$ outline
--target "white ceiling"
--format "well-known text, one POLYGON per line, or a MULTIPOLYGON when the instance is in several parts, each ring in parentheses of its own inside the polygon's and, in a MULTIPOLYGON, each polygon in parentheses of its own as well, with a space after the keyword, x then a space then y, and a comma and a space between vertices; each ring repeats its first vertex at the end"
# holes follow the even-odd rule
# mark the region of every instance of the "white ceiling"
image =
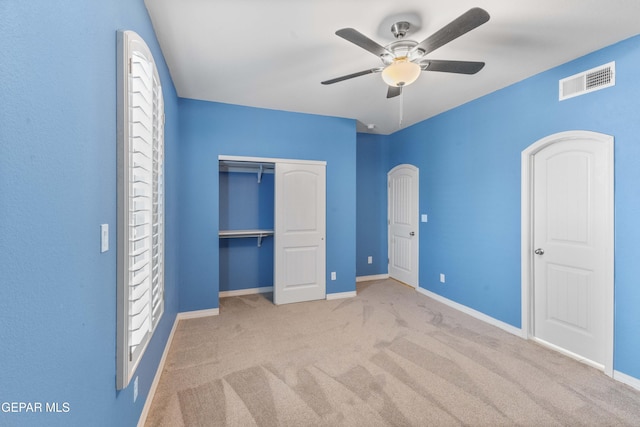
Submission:
POLYGON ((158 38, 179 96, 189 98, 256 107, 357 119, 358 131, 383 134, 391 133, 585 54, 640 33, 640 0, 251 0, 145 0, 158 38), (402 96, 386 99, 386 87, 379 73, 364 76, 330 85, 320 85, 321 81, 383 65, 374 55, 335 35, 337 29, 352 27, 382 45, 393 42, 390 25, 398 20, 407 20, 421 27, 406 38, 421 41, 472 7, 481 7, 491 15, 490 21, 429 54, 427 58, 486 62, 486 66, 476 76, 424 71, 415 83, 405 88, 402 96), (368 124, 376 125, 371 131, 366 128, 368 124))

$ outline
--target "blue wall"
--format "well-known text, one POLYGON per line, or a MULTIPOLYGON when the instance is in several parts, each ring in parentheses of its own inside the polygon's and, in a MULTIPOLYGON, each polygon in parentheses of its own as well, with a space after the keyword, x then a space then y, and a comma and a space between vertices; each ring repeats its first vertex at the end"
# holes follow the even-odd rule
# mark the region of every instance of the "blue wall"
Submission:
MULTIPOLYGON (((258 184, 257 173, 243 173, 232 172, 219 174, 219 230, 265 229, 274 230, 274 174, 263 174, 258 184)), ((219 248, 219 290, 224 291, 273 286, 274 258, 273 246, 274 242, 273 237, 262 238, 261 246, 257 247, 257 238, 242 238, 220 239, 219 248)))
POLYGON ((540 138, 560 131, 587 130, 613 135, 615 139, 615 218, 616 222, 615 301, 615 342, 614 369, 640 379, 640 341, 637 334, 640 329, 639 240, 640 197, 638 191, 640 180, 640 81, 637 77, 640 66, 640 37, 635 37, 545 72, 389 136, 390 150, 389 168, 401 163, 412 163, 420 168, 420 212, 429 214, 429 223, 421 224, 420 243, 420 286, 517 327, 521 325, 520 240, 520 152, 540 138), (558 79, 616 60, 616 86, 562 102, 558 101, 558 79), (447 284, 439 284, 439 273, 446 273, 447 284))
POLYGON ((389 149, 388 136, 359 133, 357 137, 357 157, 356 161, 357 179, 357 191, 356 195, 357 207, 356 233, 357 237, 356 260, 356 273, 358 277, 384 274, 388 274, 387 225, 387 180, 389 149), (373 257, 372 264, 368 264, 367 259, 369 255, 373 257))
POLYGON ((356 159, 356 133, 354 120, 269 110, 193 100, 179 99, 181 147, 181 180, 184 184, 180 197, 180 311, 218 308, 218 293, 220 289, 218 232, 220 203, 219 192, 218 155, 228 155, 315 160, 325 160, 327 165, 327 293, 355 291, 356 205, 355 201, 356 181, 355 165, 356 159), (337 281, 330 281, 330 271, 337 272, 337 281))
POLYGON ((136 425, 177 310, 177 168, 177 98, 142 0, 118 0, 91 2, 78 0, 34 1, 3 0, 0 4, 0 228, 0 402, 68 402, 69 413, 0 413, 0 425, 125 426, 136 425), (147 41, 158 64, 165 95, 166 111, 166 312, 138 370, 140 395, 133 404, 133 385, 118 393, 115 386, 116 340, 116 34, 117 29, 133 29, 147 41), (100 254, 100 227, 103 222, 110 225, 110 251, 100 254))

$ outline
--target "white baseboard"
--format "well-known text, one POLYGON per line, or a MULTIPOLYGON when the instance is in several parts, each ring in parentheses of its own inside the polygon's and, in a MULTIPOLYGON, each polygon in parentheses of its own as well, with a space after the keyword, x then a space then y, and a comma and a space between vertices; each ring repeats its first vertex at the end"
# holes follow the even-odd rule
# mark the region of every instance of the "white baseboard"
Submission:
POLYGON ((183 320, 199 318, 219 315, 219 308, 213 308, 215 309, 194 310, 196 311, 181 312, 177 314, 177 320, 183 320))
POLYGON ((150 410, 151 405, 164 368, 167 356, 171 346, 175 331, 180 320, 178 316, 176 316, 164 349, 146 400, 138 422, 138 427, 143 427, 145 423, 150 410))
POLYGON ((420 293, 455 309, 487 323, 497 327, 517 336, 526 338, 523 334, 522 329, 513 326, 466 306, 446 298, 420 287, 415 289, 420 293))
POLYGON ((356 278, 356 282, 370 281, 377 280, 384 280, 389 278, 389 274, 380 274, 376 275, 362 276, 357 276, 356 278))
POLYGON ((347 292, 335 293, 326 294, 326 300, 331 300, 347 298, 356 297, 356 291, 351 291, 347 292))
POLYGON ((619 371, 614 370, 613 373, 613 378, 618 381, 625 384, 638 390, 640 390, 640 379, 631 376, 623 373, 619 371))
MULTIPOLYGON (((273 286, 269 287, 263 287, 246 289, 230 291, 220 291, 219 295, 220 298, 236 296, 248 295, 252 294, 273 292, 273 286)), ((356 291, 349 291, 351 292, 334 293, 326 294, 326 299, 329 300, 356 297, 356 291)))
POLYGON ((219 291, 219 298, 247 295, 253 294, 273 292, 273 286, 268 286, 266 287, 261 287, 245 289, 226 291, 219 291))

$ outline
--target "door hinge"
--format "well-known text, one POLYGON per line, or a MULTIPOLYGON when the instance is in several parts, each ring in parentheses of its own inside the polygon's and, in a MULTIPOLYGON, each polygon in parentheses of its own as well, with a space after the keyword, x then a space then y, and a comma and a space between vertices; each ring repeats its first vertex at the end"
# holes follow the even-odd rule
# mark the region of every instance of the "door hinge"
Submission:
POLYGON ((132 59, 130 56, 128 59, 128 73, 131 74, 132 72, 132 59))

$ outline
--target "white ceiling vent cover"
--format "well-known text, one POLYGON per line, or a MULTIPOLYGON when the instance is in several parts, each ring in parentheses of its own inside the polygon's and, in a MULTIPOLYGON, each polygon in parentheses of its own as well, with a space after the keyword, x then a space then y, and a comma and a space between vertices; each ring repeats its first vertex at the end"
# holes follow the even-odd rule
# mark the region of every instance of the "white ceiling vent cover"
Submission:
POLYGON ((615 85, 615 61, 583 72, 563 79, 559 81, 559 99, 560 101, 602 89, 615 85))

